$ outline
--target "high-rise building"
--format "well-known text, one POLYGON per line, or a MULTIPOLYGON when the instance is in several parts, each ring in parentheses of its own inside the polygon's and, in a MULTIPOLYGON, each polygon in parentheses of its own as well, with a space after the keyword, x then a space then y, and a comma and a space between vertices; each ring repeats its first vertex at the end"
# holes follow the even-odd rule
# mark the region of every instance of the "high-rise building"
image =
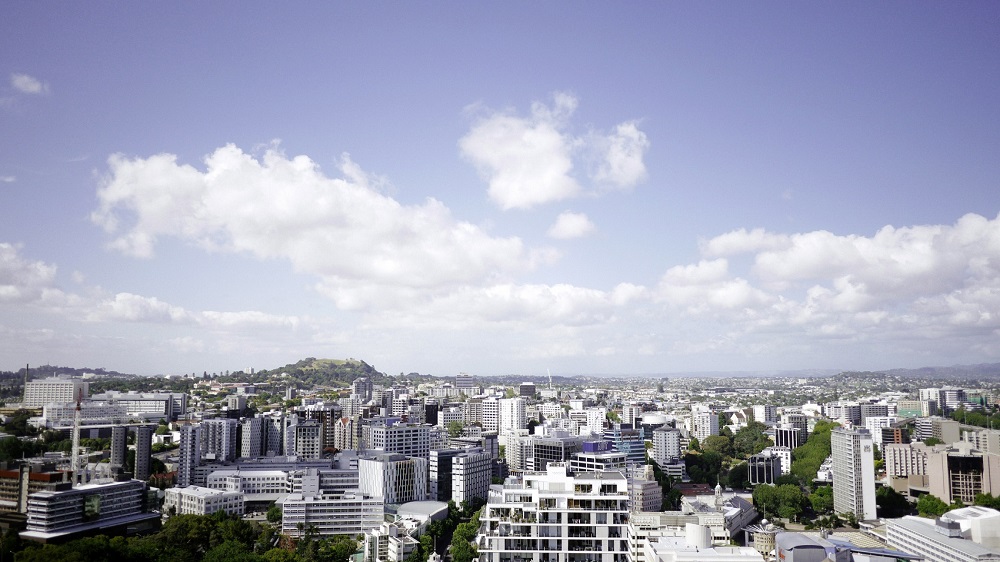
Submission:
POLYGON ((359 377, 352 382, 352 395, 356 396, 362 403, 366 403, 372 399, 373 387, 372 381, 367 377, 359 377))
POLYGON ((680 458, 681 454, 680 430, 668 427, 660 427, 653 431, 653 459, 658 465, 662 466, 668 464, 671 460, 680 458))
POLYGON ((762 405, 753 405, 753 415, 754 421, 766 424, 777 422, 777 408, 773 405, 766 404, 762 405))
POLYGON ((519 385, 518 390, 518 396, 525 398, 534 398, 536 391, 536 387, 534 383, 530 382, 524 382, 519 385))
POLYGON ((317 459, 322 457, 323 447, 323 433, 321 424, 315 420, 306 420, 294 426, 294 451, 299 457, 309 459, 317 459))
POLYGON ((860 520, 871 520, 876 518, 874 457, 872 435, 865 429, 849 430, 840 427, 832 429, 831 436, 834 512, 839 513, 853 513, 860 520))
POLYGON ((428 459, 430 450, 430 426, 417 424, 398 423, 391 425, 383 423, 378 423, 363 427, 364 448, 381 450, 387 453, 395 453, 428 459))
POLYGON ((488 397, 481 402, 482 409, 481 414, 483 430, 497 432, 500 427, 500 400, 495 397, 488 397))
POLYGON ((463 502, 471 503, 475 499, 485 500, 488 496, 492 475, 492 467, 491 456, 478 447, 474 449, 467 449, 461 454, 454 458, 452 464, 452 483, 451 498, 458 506, 463 502))
POLYGON ((385 504, 399 504, 414 501, 422 501, 427 500, 428 462, 426 458, 409 457, 399 454, 388 453, 367 456, 358 458, 359 488, 364 494, 383 498, 385 504))
POLYGON ((263 456, 262 447, 264 424, 264 420, 261 416, 242 419, 240 423, 241 434, 240 457, 245 458, 254 458, 263 456))
POLYGON ((524 429, 526 426, 526 406, 524 398, 516 397, 518 398, 500 399, 499 424, 499 431, 515 429, 524 429))
POLYGON ((152 438, 154 431, 153 426, 137 426, 135 429, 135 464, 134 479, 145 481, 150 477, 150 471, 152 438))
POLYGON ((194 470, 200 462, 202 457, 202 451, 201 426, 197 424, 189 424, 181 427, 180 432, 179 462, 177 472, 177 486, 182 487, 194 484, 194 470))
MULTIPOLYGON (((645 464, 645 446, 644 431, 642 427, 633 427, 629 424, 623 423, 615 423, 604 430, 603 435, 604 439, 611 442, 613 449, 626 454, 627 462, 637 464, 645 464)), ((716 417, 716 426, 718 421, 716 417)))
POLYGON ((201 424, 202 451, 206 459, 225 461, 234 461, 239 454, 237 437, 238 429, 238 420, 229 418, 205 419, 201 424))
POLYGON ((110 463, 113 468, 123 468, 126 464, 128 426, 115 426, 112 428, 111 445, 110 450, 111 456, 110 463))
POLYGON ((707 437, 719 434, 719 423, 718 416, 709 409, 695 407, 692 412, 690 420, 690 430, 691 436, 695 438, 700 442, 704 441, 707 437))

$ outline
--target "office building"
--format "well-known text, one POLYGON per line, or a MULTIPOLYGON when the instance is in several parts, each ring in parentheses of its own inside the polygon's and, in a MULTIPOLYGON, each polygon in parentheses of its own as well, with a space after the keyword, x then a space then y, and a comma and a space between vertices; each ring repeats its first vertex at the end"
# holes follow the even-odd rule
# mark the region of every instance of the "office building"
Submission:
POLYGON ((382 422, 364 426, 362 430, 365 449, 376 449, 389 453, 394 453, 426 459, 429 457, 430 445, 430 426, 421 424, 393 423, 382 422))
POLYGON ((155 498, 149 498, 147 485, 137 479, 100 484, 85 484, 71 489, 39 492, 32 494, 28 499, 26 530, 20 533, 20 538, 41 542, 64 541, 88 535, 125 533, 126 529, 135 529, 145 527, 155 530, 159 526, 160 514, 149 512, 156 504, 155 498))
POLYGON ((358 458, 359 488, 362 493, 368 496, 382 498, 386 504, 398 504, 415 501, 425 501, 427 497, 427 490, 429 461, 425 458, 409 457, 394 453, 383 453, 358 458))
POLYGON ((71 403, 75 404, 78 399, 89 399, 89 384, 81 379, 73 378, 53 377, 30 381, 25 384, 23 404, 25 408, 41 408, 50 403, 71 403))
POLYGON ((834 512, 839 513, 852 513, 860 520, 876 519, 874 457, 872 436, 866 429, 850 430, 838 427, 831 431, 834 512))
POLYGON ((204 420, 201 424, 202 452, 206 460, 234 461, 239 456, 238 441, 238 420, 226 418, 204 420))
POLYGON ((209 515, 221 511, 230 515, 244 515, 244 496, 242 492, 207 488, 195 486, 180 488, 166 488, 164 503, 162 507, 163 512, 168 515, 209 515))

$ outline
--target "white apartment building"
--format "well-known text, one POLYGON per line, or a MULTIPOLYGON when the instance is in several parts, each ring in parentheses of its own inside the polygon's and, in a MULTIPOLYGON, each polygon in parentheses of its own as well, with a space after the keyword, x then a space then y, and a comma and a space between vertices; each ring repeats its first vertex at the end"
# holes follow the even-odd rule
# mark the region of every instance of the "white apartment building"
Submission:
POLYGON ((39 408, 51 403, 75 403, 78 398, 85 399, 89 398, 89 383, 77 378, 53 377, 26 382, 25 386, 23 403, 25 408, 39 408))
POLYGON ((839 514, 844 513, 854 513, 859 520, 871 520, 876 518, 875 485, 873 443, 871 435, 867 430, 861 429, 852 431, 840 427, 832 429, 831 436, 834 511, 839 514))
POLYGON ((488 397, 481 402, 481 415, 483 430, 486 431, 498 432, 500 427, 500 400, 495 397, 488 397))
POLYGON ((661 467, 667 464, 673 459, 678 459, 681 455, 681 442, 680 431, 674 428, 666 427, 661 427, 653 431, 652 442, 653 440, 653 460, 661 467))
POLYGON ((377 424, 363 427, 364 445, 366 449, 378 449, 388 453, 395 453, 427 459, 429 455, 430 445, 430 425, 397 423, 393 425, 377 424))
POLYGON ((199 424, 183 425, 180 430, 179 461, 177 471, 177 486, 182 487, 194 484, 194 470, 200 463, 202 459, 202 449, 201 428, 199 424))
POLYGON ((768 404, 762 405, 753 405, 753 415, 754 421, 766 424, 776 423, 777 419, 777 409, 775 406, 768 404))
POLYGON ((873 416, 864 418, 864 426, 872 436, 874 444, 875 444, 881 449, 883 448, 882 435, 882 429, 891 427, 898 419, 894 416, 873 416))
POLYGON ((162 508, 164 513, 178 515, 188 514, 195 515, 208 515, 222 511, 228 514, 243 515, 244 511, 244 497, 241 492, 213 489, 193 486, 182 488, 168 488, 165 492, 165 498, 162 508))
POLYGON ((522 479, 509 479, 505 484, 491 486, 488 502, 480 518, 481 525, 476 540, 480 562, 506 562, 516 558, 523 562, 627 562, 629 557, 626 527, 628 520, 628 484, 625 476, 616 471, 568 475, 565 465, 551 463, 545 473, 526 473, 522 479))
POLYGON ((426 458, 410 457, 393 453, 387 453, 358 458, 359 490, 366 495, 383 499, 385 504, 399 504, 414 501, 423 501, 427 499, 429 463, 426 458))
POLYGON ((226 418, 204 420, 201 424, 202 452, 206 459, 232 461, 236 459, 239 454, 237 437, 238 431, 238 420, 226 418))
POLYGON ((462 502, 471 502, 474 498, 486 499, 492 479, 492 471, 491 454, 480 451, 470 451, 455 457, 452 461, 451 488, 451 499, 460 506, 462 502))
POLYGON ((339 450, 357 449, 359 439, 357 418, 351 417, 341 417, 334 423, 333 436, 333 446, 339 450))
POLYGON ((690 418, 690 431, 691 437, 695 438, 700 442, 704 441, 707 437, 720 434, 719 423, 718 416, 709 409, 697 406, 693 408, 690 418))

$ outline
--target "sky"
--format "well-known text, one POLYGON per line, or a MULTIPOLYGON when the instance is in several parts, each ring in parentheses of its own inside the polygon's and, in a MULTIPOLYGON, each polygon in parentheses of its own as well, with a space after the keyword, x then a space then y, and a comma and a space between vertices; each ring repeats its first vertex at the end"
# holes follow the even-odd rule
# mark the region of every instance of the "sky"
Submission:
POLYGON ((307 357, 363 359, 385 373, 614 375, 728 371, 858 370, 1000 362, 1000 4, 993 2, 440 2, 7 2, 0 4, 0 370, 45 364, 100 368, 147 375, 273 368, 307 357))

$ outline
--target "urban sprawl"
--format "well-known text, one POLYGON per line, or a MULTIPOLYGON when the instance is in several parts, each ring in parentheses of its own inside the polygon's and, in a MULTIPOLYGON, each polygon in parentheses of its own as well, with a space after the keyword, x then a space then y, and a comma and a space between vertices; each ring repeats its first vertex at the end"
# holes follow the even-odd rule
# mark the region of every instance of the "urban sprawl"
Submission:
POLYGON ((386 375, 360 361, 308 360, 282 370, 155 377, 25 368, 0 380, 3 399, 0 444, 0 525, 4 560, 221 560, 375 562, 500 562, 865 561, 1000 561, 1000 386, 996 374, 946 378, 917 373, 846 373, 819 376, 639 377, 633 378, 386 375), (335 367, 338 376, 323 378, 323 369, 335 367))

